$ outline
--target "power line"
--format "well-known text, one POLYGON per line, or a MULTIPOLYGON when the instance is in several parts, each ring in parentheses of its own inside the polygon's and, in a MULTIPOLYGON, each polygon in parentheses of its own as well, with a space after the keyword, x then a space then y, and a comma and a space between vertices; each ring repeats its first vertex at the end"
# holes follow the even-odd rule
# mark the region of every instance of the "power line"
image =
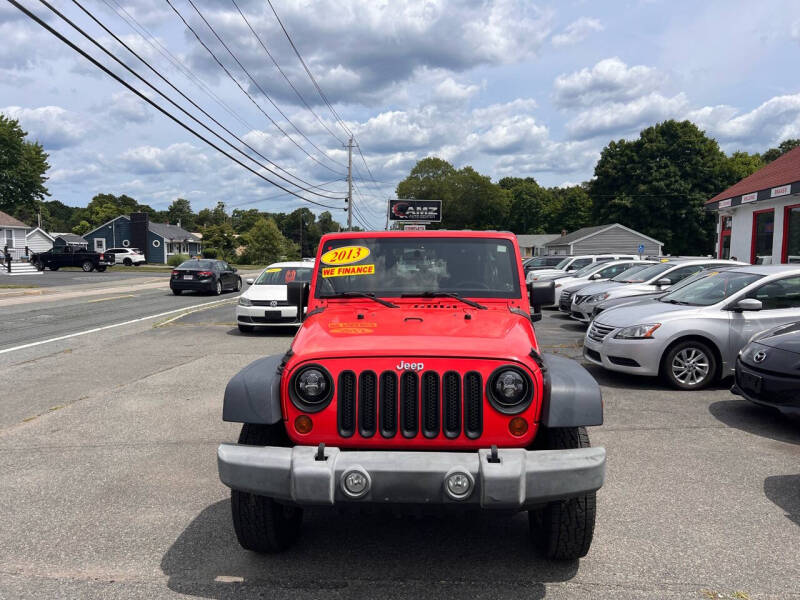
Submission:
MULTIPOLYGON (((321 194, 296 183, 279 174, 274 172, 265 165, 254 159, 246 153, 203 123, 146 80, 74 23, 52 6, 45 0, 39 1, 84 36, 88 40, 145 84, 202 127, 240 154, 288 183, 314 195, 329 199, 338 199, 338 196, 329 196, 325 194, 321 194)), ((100 21, 77 0, 71 1, 107 33, 175 91, 227 133, 271 165, 313 188, 322 189, 282 168, 227 128, 197 104, 174 85, 100 21)), ((337 193, 332 190, 322 190, 331 193, 337 193)))
POLYGON ((262 39, 254 29, 236 2, 236 0, 231 0, 232 4, 234 5, 244 21, 274 65, 303 104, 314 116, 317 120, 340 144, 345 145, 344 141, 336 135, 318 115, 308 103, 291 81, 266 46, 262 39))
MULTIPOLYGON (((263 198, 252 199, 232 204, 225 205, 228 208, 236 208, 247 205, 254 204, 279 198, 283 197, 287 194, 283 193, 279 193, 274 195, 263 198)), ((319 185, 327 185, 343 180, 339 179, 328 181, 319 185)), ((340 207, 335 207, 339 210, 347 210, 340 207)), ((341 193, 344 195, 345 191, 341 193)))
POLYGON ((312 204, 329 208, 341 208, 324 204, 308 199, 293 191, 286 188, 260 173, 228 153, 208 139, 139 91, 63 35, 45 22, 39 17, 23 6, 16 0, 7 1, 46 30, 126 88, 177 124, 231 160, 257 176, 278 188, 302 200, 312 204))
MULTIPOLYGON (((338 173, 334 169, 323 163, 307 151, 293 138, 269 115, 255 101, 252 97, 239 83, 222 63, 216 55, 200 37, 196 31, 186 20, 170 0, 165 0, 198 41, 217 63, 236 84, 240 89, 269 120, 275 127, 306 155, 320 165, 334 173, 338 173)), ((199 10, 192 0, 187 0, 215 37, 244 72, 250 80, 272 105, 301 136, 324 156, 334 164, 342 165, 329 157, 301 131, 295 125, 283 112, 252 76, 246 68, 230 49, 199 10)))

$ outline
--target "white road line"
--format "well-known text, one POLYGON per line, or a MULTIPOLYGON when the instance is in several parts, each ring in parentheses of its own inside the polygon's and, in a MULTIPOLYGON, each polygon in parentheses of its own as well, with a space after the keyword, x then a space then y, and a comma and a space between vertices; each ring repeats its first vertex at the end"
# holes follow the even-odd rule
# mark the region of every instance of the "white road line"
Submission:
POLYGON ((0 354, 21 350, 49 343, 77 337, 143 321, 161 317, 180 312, 193 311, 202 307, 208 307, 229 302, 238 298, 238 295, 236 297, 180 308, 119 323, 104 326, 69 334, 57 337, 0 350, 0 354))

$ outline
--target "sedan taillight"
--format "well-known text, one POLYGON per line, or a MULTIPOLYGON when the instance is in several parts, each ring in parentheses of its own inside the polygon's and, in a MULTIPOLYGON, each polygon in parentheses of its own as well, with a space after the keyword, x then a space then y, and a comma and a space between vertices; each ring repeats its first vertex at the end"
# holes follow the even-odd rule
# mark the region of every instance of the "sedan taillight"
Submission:
POLYGON ((203 277, 211 277, 213 274, 213 272, 209 271, 200 271, 199 273, 198 271, 198 276, 203 277))
POLYGON ((174 275, 178 275, 179 273, 179 271, 177 270, 172 270, 171 274, 174 275))

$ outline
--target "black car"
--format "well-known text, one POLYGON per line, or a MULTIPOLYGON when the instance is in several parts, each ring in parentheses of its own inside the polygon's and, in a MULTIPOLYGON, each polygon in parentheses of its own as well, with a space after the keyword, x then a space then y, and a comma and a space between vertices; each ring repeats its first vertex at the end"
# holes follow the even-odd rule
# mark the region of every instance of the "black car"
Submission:
POLYGON ((563 260, 569 256, 566 255, 554 255, 550 256, 543 256, 528 258, 523 260, 523 266, 526 276, 529 271, 534 271, 553 268, 563 260))
POLYGON ((193 259, 182 263, 172 271, 170 282, 170 288, 175 295, 179 295, 184 291, 192 291, 209 292, 218 295, 225 291, 239 291, 242 287, 242 278, 237 274, 237 270, 224 261, 207 259, 193 259))
POLYGON ((80 267, 83 271, 88 272, 95 270, 102 273, 110 266, 114 265, 114 255, 87 250, 85 247, 67 245, 69 246, 55 246, 49 251, 31 255, 31 262, 38 270, 43 271, 47 268, 55 272, 62 267, 80 267))
POLYGON ((782 325, 761 333, 741 350, 735 368, 735 383, 730 391, 754 403, 778 409, 783 413, 800 416, 800 321, 787 325, 782 325))

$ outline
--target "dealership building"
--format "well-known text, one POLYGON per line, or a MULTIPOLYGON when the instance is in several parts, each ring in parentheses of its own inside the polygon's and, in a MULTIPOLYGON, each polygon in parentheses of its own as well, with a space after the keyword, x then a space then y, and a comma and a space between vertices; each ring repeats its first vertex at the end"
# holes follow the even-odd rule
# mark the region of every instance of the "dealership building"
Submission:
POLYGON ((800 147, 797 147, 737 183, 708 201, 706 208, 717 213, 716 253, 719 258, 733 258, 754 264, 800 263, 800 147))

